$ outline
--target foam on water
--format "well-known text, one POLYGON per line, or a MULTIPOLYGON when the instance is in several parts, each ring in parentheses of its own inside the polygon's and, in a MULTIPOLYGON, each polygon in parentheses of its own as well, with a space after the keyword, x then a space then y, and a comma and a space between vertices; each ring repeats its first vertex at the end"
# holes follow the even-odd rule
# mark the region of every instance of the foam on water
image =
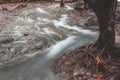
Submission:
POLYGON ((49 51, 47 55, 46 56, 47 58, 45 59, 50 59, 54 57, 66 48, 71 44, 73 44, 75 42, 74 38, 75 40, 75 36, 71 36, 66 39, 62 41, 61 41, 49 48, 49 51))
POLYGON ((13 35, 12 33, 11 35, 20 37, 24 35, 19 31, 12 31, 13 35))
POLYGON ((38 17, 37 18, 39 21, 50 22, 50 20, 46 18, 42 18, 38 17))
POLYGON ((74 8, 67 5, 65 6, 67 9, 68 10, 73 10, 74 8))
POLYGON ((22 17, 17 17, 17 20, 20 21, 24 21, 24 18, 22 17))
POLYGON ((32 23, 34 20, 30 18, 25 18, 25 22, 32 23))
POLYGON ((86 34, 93 35, 97 33, 87 29, 83 29, 82 27, 75 26, 71 26, 68 24, 67 23, 68 15, 66 14, 63 15, 61 15, 61 17, 59 21, 57 20, 53 20, 53 23, 57 28, 62 27, 68 29, 74 30, 81 33, 86 34))
POLYGON ((68 18, 68 14, 64 14, 62 15, 61 16, 60 21, 62 22, 66 22, 68 18))
POLYGON ((20 37, 23 35, 20 30, 21 30, 21 26, 17 26, 10 32, 14 33, 12 35, 20 37))
POLYGON ((84 34, 94 35, 98 33, 91 30, 85 29, 81 27, 74 26, 72 27, 71 28, 71 29, 75 30, 84 34))
POLYGON ((25 31, 29 29, 30 29, 30 27, 26 25, 25 26, 21 26, 17 25, 14 29, 14 30, 19 31, 25 31))
POLYGON ((24 32, 25 32, 31 29, 30 27, 26 25, 22 26, 16 25, 18 26, 16 26, 9 32, 13 33, 11 35, 18 37, 19 37, 23 36, 24 32))
POLYGON ((24 11, 22 12, 24 15, 28 15, 30 13, 28 11, 24 11))
POLYGON ((69 25, 66 23, 67 19, 68 19, 67 14, 63 14, 65 15, 61 15, 61 17, 59 21, 57 20, 53 20, 53 24, 57 27, 61 27, 68 28, 69 25))
POLYGON ((35 25, 34 25, 37 30, 39 31, 40 29, 39 25, 38 27, 39 23, 35 23, 35 25))
POLYGON ((47 34, 57 34, 48 28, 43 28, 44 33, 47 34))
POLYGON ((49 6, 49 8, 55 8, 61 6, 58 4, 54 5, 49 6))
POLYGON ((27 18, 19 17, 17 17, 18 22, 19 21, 21 21, 25 22, 30 23, 34 22, 34 20, 30 18, 25 17, 27 18))
POLYGON ((27 40, 23 40, 25 41, 16 41, 13 43, 27 43, 27 40))
POLYGON ((62 22, 57 20, 53 20, 53 25, 54 23, 55 27, 59 28, 57 27, 64 27, 65 23, 62 22))
POLYGON ((48 12, 47 12, 41 8, 39 7, 37 7, 36 10, 38 13, 43 13, 48 14, 48 12))

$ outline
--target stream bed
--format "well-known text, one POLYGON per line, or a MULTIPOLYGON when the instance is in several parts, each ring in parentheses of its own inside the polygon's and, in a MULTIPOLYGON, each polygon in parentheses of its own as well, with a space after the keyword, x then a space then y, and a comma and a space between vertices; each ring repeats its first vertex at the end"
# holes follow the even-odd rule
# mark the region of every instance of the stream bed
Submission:
POLYGON ((63 75, 59 76, 56 75, 52 73, 51 68, 51 66, 55 58, 61 55, 68 50, 73 48, 77 45, 79 44, 83 45, 89 42, 89 41, 93 41, 94 39, 92 38, 91 40, 90 38, 88 39, 82 38, 82 39, 74 37, 73 35, 72 37, 68 37, 68 38, 57 43, 49 48, 44 52, 43 53, 45 54, 40 54, 40 53, 31 58, 26 60, 26 61, 20 63, 12 64, 14 62, 9 63, 6 65, 1 66, 0 71, 0 80, 64 80, 64 76, 63 75))
POLYGON ((0 54, 3 54, 3 57, 1 58, 0 73, 0 80, 64 80, 63 74, 61 77, 56 75, 52 73, 51 69, 51 65, 52 65, 55 58, 60 56, 66 52, 67 51, 74 48, 79 45, 86 45, 95 41, 97 36, 97 32, 83 27, 84 20, 81 18, 74 18, 74 15, 71 15, 71 13, 74 9, 69 5, 65 5, 67 6, 63 9, 59 8, 59 4, 55 4, 51 5, 47 5, 47 7, 44 6, 46 5, 39 5, 29 6, 29 5, 25 8, 16 11, 10 12, 5 12, 1 15, 4 15, 5 17, 3 21, 0 21, 0 54))

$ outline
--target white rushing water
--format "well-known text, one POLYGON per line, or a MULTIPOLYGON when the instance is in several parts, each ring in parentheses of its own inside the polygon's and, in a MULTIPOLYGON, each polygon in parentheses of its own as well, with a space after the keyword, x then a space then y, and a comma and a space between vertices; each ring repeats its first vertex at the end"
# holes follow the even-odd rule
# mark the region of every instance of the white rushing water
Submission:
MULTIPOLYGON (((31 58, 26 61, 22 63, 18 63, 21 61, 16 61, 14 62, 18 64, 14 65, 12 65, 13 62, 6 65, 3 65, 0 69, 0 80, 64 80, 59 77, 56 78, 56 75, 53 74, 50 68, 50 66, 52 63, 52 62, 54 59, 55 58, 61 54, 62 56, 62 53, 66 52, 68 50, 72 48, 70 47, 76 46, 72 44, 74 44, 78 45, 79 44, 83 45, 85 43, 89 42, 89 39, 83 38, 82 37, 82 41, 80 38, 76 38, 75 36, 71 36, 67 38, 61 41, 60 41, 53 45, 49 48, 48 47, 47 51, 43 52, 43 54, 44 52, 43 57, 40 53, 36 55, 32 56, 30 56, 31 58)), ((22 60, 21 58, 20 60, 22 60)), ((91 40, 92 42, 92 39, 91 40)))
POLYGON ((17 17, 17 21, 22 21, 26 23, 30 23, 34 22, 34 20, 30 18, 25 17, 27 18, 19 17, 17 17))
POLYGON ((42 18, 38 17, 36 18, 40 21, 48 22, 52 22, 48 19, 46 18, 42 18))
POLYGON ((50 14, 41 8, 39 7, 35 9, 37 10, 36 11, 39 13, 50 14))
POLYGON ((62 27, 68 29, 74 30, 84 34, 93 35, 97 34, 97 33, 87 29, 83 29, 82 27, 72 26, 71 27, 68 23, 67 25, 68 15, 67 14, 63 14, 62 16, 61 14, 61 17, 59 21, 58 20, 54 20, 53 22, 54 24, 57 28, 62 27))
POLYGON ((65 6, 67 9, 68 10, 73 10, 74 8, 67 5, 65 6))
POLYGON ((54 32, 50 29, 48 28, 43 28, 44 33, 42 34, 58 34, 54 32))
POLYGON ((74 38, 75 40, 75 36, 71 36, 66 39, 62 41, 61 41, 49 48, 49 52, 46 56, 47 59, 49 59, 53 58, 59 54, 60 52, 64 51, 65 48, 67 50, 68 47, 75 42, 74 38))

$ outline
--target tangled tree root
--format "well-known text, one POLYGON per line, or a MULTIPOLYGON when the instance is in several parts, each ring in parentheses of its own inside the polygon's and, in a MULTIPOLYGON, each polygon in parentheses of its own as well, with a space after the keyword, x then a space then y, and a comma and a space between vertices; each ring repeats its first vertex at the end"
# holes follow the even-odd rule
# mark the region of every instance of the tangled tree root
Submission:
POLYGON ((70 78, 67 80, 92 80, 90 79, 95 80, 120 80, 120 49, 119 47, 115 47, 110 50, 108 50, 104 48, 101 50, 100 51, 98 50, 91 44, 92 45, 84 46, 79 47, 81 46, 79 46, 72 50, 71 50, 61 57, 55 61, 54 72, 56 73, 65 72, 67 78, 68 77, 70 78), (86 75, 86 79, 85 77, 86 75))

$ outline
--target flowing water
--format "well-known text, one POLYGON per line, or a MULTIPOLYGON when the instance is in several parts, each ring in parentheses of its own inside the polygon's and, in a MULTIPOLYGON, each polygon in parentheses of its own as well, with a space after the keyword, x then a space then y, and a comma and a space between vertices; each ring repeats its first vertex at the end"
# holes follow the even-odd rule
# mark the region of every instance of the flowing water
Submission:
MULTIPOLYGON (((48 10, 53 8, 59 7, 58 5, 54 5, 47 7, 45 10, 41 7, 29 8, 24 10, 20 13, 15 13, 19 16, 14 16, 13 22, 6 26, 6 32, 4 31, 1 32, 1 34, 6 34, 7 31, 14 39, 15 40, 11 43, 19 45, 22 44, 22 52, 23 52, 30 47, 30 48, 34 46, 27 43, 31 40, 33 43, 35 39, 40 40, 37 42, 41 42, 45 45, 46 43, 47 47, 44 47, 44 51, 38 51, 37 54, 33 55, 33 54, 28 55, 28 57, 27 59, 21 58, 19 59, 0 66, 0 80, 64 80, 63 76, 59 77, 52 73, 51 68, 51 66, 55 58, 60 56, 66 52, 67 51, 74 48, 78 45, 85 45, 87 44, 95 41, 97 32, 87 29, 85 29, 81 27, 71 23, 71 25, 68 24, 68 23, 70 19, 70 14, 66 13, 59 14, 57 13, 53 14, 48 10), (53 15, 57 14, 58 14, 57 17, 53 15), (24 35, 29 35, 27 36, 22 36, 24 35), (24 61, 20 61, 23 59, 24 61), (26 46, 28 45, 29 47, 26 46), (57 36, 57 40, 56 38, 57 36)), ((67 5, 66 8, 66 10, 73 10, 73 8, 67 5)), ((34 53, 33 47, 29 52, 34 53)), ((14 15, 10 15, 11 18, 14 15)))
POLYGON ((53 63, 52 62, 54 59, 55 58, 61 55, 68 50, 75 47, 75 46, 79 44, 83 45, 91 41, 96 40, 92 38, 94 37, 84 38, 76 38, 75 36, 71 36, 66 39, 56 43, 56 44, 52 46, 45 51, 43 55, 39 54, 38 54, 33 57, 29 59, 24 62, 18 63, 14 65, 11 66, 11 65, 13 62, 6 65, 1 66, 0 71, 0 80, 61 80, 61 78, 56 78, 54 74, 51 71, 51 67, 49 66, 53 63))

